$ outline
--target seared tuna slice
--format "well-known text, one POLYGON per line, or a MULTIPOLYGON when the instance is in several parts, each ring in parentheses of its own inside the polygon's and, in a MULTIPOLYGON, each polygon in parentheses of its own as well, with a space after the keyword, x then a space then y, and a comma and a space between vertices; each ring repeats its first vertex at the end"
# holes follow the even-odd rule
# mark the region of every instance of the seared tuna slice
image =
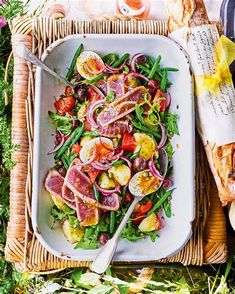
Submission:
POLYGON ((116 121, 130 113, 134 110, 135 110, 135 105, 137 104, 141 105, 145 103, 145 99, 149 99, 150 96, 147 90, 144 86, 139 86, 132 90, 128 91, 125 95, 114 101, 107 106, 98 114, 97 118, 97 122, 99 126, 103 127, 108 125, 116 121))

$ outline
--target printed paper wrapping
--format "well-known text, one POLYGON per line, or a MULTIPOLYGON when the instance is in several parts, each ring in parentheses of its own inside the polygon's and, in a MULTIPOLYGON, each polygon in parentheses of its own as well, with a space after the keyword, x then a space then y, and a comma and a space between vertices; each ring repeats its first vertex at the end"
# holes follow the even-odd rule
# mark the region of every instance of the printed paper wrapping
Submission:
MULTIPOLYGON (((216 25, 203 25, 190 28, 184 28, 171 33, 170 37, 182 46, 186 51, 190 58, 192 70, 195 77, 195 92, 197 97, 196 102, 196 118, 197 128, 203 140, 205 145, 209 142, 214 142, 218 147, 230 143, 235 142, 235 92, 231 77, 229 70, 229 65, 235 57, 235 45, 225 37, 220 38, 217 30, 216 25)), ((182 84, 182 98, 184 88, 182 84)))

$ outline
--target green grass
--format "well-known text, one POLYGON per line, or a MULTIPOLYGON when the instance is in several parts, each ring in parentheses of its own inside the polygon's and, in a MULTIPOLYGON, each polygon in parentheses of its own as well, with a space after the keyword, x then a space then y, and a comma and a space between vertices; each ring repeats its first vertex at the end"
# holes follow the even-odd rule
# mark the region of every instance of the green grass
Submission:
MULTIPOLYGON (((29 274, 22 274, 17 271, 13 265, 7 262, 4 258, 4 248, 6 240, 6 229, 9 216, 9 191, 10 171, 14 165, 11 159, 11 153, 19 147, 11 145, 11 112, 12 90, 13 62, 11 62, 9 69, 9 83, 4 82, 5 68, 7 58, 11 50, 10 31, 8 25, 0 30, 0 294, 14 293, 16 288, 18 293, 42 293, 43 289, 51 287, 51 294, 56 288, 58 293, 66 291, 69 289, 69 293, 113 293, 113 288, 118 289, 120 293, 127 293, 128 288, 138 275, 141 266, 117 267, 108 270, 105 275, 100 276, 94 275, 90 276, 86 274, 87 269, 67 269, 54 275, 41 276, 29 274), (9 98, 9 104, 5 107, 4 98, 4 92, 7 91, 9 98)), ((159 265, 154 265, 154 273, 150 276, 152 280, 145 285, 145 290, 141 290, 141 293, 153 293, 157 291, 163 291, 159 293, 195 293, 207 293, 211 294, 226 293, 235 293, 234 270, 234 256, 232 253, 227 265, 213 267, 209 266, 203 267, 185 267, 179 264, 159 265)), ((0 5, 0 15, 4 15, 8 20, 16 16, 25 14, 25 8, 19 0, 10 0, 4 5, 0 5)))

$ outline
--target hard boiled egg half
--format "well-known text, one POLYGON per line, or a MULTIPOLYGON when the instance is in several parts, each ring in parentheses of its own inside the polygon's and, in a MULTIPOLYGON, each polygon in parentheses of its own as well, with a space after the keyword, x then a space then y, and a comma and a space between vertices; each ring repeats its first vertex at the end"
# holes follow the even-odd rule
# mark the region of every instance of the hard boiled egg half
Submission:
POLYGON ((100 56, 96 53, 92 51, 83 51, 77 59, 77 60, 76 64, 78 73, 84 78, 88 80, 90 80, 102 72, 102 69, 104 69, 105 65, 100 56))

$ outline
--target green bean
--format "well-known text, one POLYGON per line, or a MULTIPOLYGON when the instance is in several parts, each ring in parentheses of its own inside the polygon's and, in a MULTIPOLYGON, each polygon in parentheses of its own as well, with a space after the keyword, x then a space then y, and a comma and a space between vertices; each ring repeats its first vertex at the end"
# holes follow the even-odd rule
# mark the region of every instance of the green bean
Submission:
POLYGON ((155 138, 160 139, 161 139, 161 135, 157 132, 149 128, 138 123, 134 121, 131 121, 131 122, 135 128, 142 131, 146 133, 152 134, 155 138))
POLYGON ((110 213, 110 217, 109 232, 112 234, 114 231, 115 227, 116 213, 115 211, 111 211, 110 213))
MULTIPOLYGON (((150 72, 150 70, 143 65, 137 65, 137 68, 141 69, 147 76, 147 78, 150 72)), ((156 72, 154 76, 154 79, 160 82, 161 80, 162 73, 158 72, 156 72)))
POLYGON ((154 64, 154 61, 152 57, 151 56, 147 56, 147 64, 151 66, 151 68, 154 64))
POLYGON ((163 203, 171 194, 173 190, 170 190, 168 191, 164 194, 163 195, 154 205, 148 212, 147 215, 148 216, 158 209, 163 203))
POLYGON ((166 91, 167 79, 167 70, 165 69, 164 68, 163 75, 160 85, 160 89, 164 92, 166 91))
POLYGON ((96 137, 100 136, 100 133, 97 131, 87 131, 83 133, 82 136, 91 136, 96 137))
POLYGON ((138 66, 136 67, 142 70, 147 74, 149 75, 150 71, 146 66, 139 64, 135 65, 138 66))
POLYGON ((141 149, 140 147, 139 150, 134 153, 129 159, 131 160, 129 161, 132 161, 138 157, 140 153, 141 149))
POLYGON ((88 84, 91 84, 97 81, 98 81, 106 76, 104 73, 101 74, 88 81, 88 84))
POLYGON ((127 53, 123 54, 112 66, 114 68, 116 68, 120 65, 128 58, 129 58, 130 55, 127 53))
POLYGON ((68 170, 69 166, 69 165, 65 157, 62 156, 61 159, 65 169, 68 170))
POLYGON ((126 187, 124 186, 121 193, 122 196, 125 196, 127 192, 127 185, 126 187))
POLYGON ((133 155, 132 152, 128 152, 125 156, 126 158, 131 159, 129 158, 133 155))
POLYGON ((84 124, 82 124, 82 126, 76 128, 71 134, 62 147, 59 149, 54 157, 54 159, 57 159, 61 157, 65 151, 71 148, 78 140, 81 136, 83 132, 84 128, 84 124))
POLYGON ((99 202, 100 196, 100 194, 95 184, 94 183, 93 188, 95 195, 96 201, 99 202))
POLYGON ((165 70, 173 72, 176 72, 180 70, 176 68, 166 67, 165 70))
POLYGON ((141 108, 138 104, 136 104, 135 109, 136 116, 139 121, 144 125, 146 125, 146 124, 142 116, 142 112, 143 112, 141 108))
POLYGON ((73 74, 74 69, 77 59, 81 53, 83 49, 83 44, 82 44, 78 47, 77 51, 76 51, 71 63, 68 71, 66 75, 66 79, 69 80, 70 80, 73 74))
POLYGON ((161 56, 159 55, 156 59, 152 68, 148 76, 149 79, 152 79, 154 75, 159 67, 160 59, 161 61, 161 56))
POLYGON ((111 166, 115 167, 119 166, 124 163, 125 163, 125 161, 121 159, 116 161, 115 161, 111 163, 111 166))

